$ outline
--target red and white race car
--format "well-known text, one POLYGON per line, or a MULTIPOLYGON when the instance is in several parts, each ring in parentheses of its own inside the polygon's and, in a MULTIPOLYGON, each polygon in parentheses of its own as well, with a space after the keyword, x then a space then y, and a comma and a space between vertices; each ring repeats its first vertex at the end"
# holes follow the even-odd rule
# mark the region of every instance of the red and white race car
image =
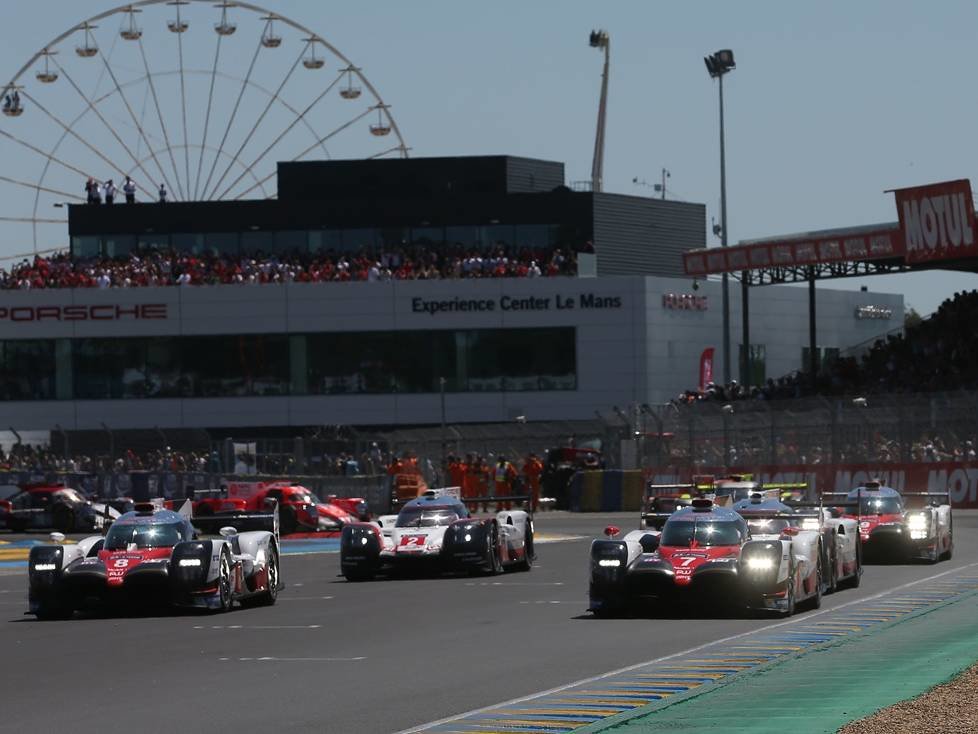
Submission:
POLYGON ((194 511, 195 521, 200 527, 217 526, 229 518, 235 519, 238 523, 246 525, 248 515, 265 513, 272 499, 278 505, 281 520, 281 533, 285 535, 301 532, 340 531, 344 526, 370 518, 370 513, 366 501, 361 498, 339 498, 332 496, 323 501, 306 487, 288 482, 229 482, 225 487, 210 496, 205 492, 197 492, 194 498, 194 511))

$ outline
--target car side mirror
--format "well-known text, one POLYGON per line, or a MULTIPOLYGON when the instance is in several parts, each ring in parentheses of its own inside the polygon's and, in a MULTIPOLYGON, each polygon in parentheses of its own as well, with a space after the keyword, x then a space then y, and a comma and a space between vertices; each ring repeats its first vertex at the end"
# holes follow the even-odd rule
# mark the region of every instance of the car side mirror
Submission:
POLYGON ((55 543, 60 544, 64 543, 66 537, 64 533, 58 532, 52 532, 49 537, 52 542, 55 543))
POLYGON ((229 526, 225 526, 220 528, 219 533, 222 537, 226 538, 230 538, 236 536, 237 532, 236 528, 229 526))

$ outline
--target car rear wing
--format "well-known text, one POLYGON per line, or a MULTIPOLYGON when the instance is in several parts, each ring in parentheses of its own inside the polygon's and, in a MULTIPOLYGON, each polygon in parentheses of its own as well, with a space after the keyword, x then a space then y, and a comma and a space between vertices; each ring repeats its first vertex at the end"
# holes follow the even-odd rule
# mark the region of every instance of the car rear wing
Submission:
POLYGON ((271 532, 277 540, 280 534, 280 522, 278 504, 276 500, 270 498, 265 501, 266 508, 258 511, 238 511, 220 512, 210 515, 191 517, 191 521, 194 527, 203 534, 214 535, 219 534, 222 528, 231 527, 237 532, 260 531, 266 531, 271 532))
POLYGON ((835 497, 839 497, 846 501, 841 502, 833 501, 827 503, 830 508, 855 508, 855 514, 857 518, 861 518, 861 512, 863 492, 863 488, 859 487, 856 491, 857 493, 857 501, 849 500, 849 492, 824 492, 819 495, 820 499, 835 497))
POLYGON ((530 507, 533 498, 528 495, 507 495, 495 496, 473 497, 464 497, 460 498, 463 503, 467 505, 475 505, 480 503, 484 505, 492 503, 498 505, 505 503, 512 503, 521 504, 528 508, 530 507))
POLYGON ((814 512, 800 512, 796 513, 778 512, 750 511, 738 511, 739 515, 746 520, 771 519, 822 519, 822 514, 814 512))
POLYGON ((927 498, 933 498, 930 504, 936 504, 935 500, 943 500, 942 504, 951 504, 950 494, 948 490, 941 492, 902 492, 900 493, 902 497, 918 498, 918 497, 927 498))
POLYGON ((808 497, 811 487, 810 482, 770 482, 760 484, 761 490, 777 490, 779 493, 779 499, 786 494, 790 494, 796 490, 802 490, 804 496, 808 497))

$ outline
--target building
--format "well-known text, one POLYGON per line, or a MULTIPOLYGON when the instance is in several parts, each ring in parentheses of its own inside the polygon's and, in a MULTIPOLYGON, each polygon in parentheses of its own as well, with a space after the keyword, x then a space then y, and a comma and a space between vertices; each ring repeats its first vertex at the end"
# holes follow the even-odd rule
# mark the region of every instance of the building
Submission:
MULTIPOLYGON (((722 344, 719 284, 679 277, 683 251, 703 245, 705 215, 703 206, 566 190, 560 164, 509 158, 282 164, 279 201, 196 203, 70 208, 70 232, 75 253, 121 254, 136 246, 219 248, 234 251, 359 247, 366 240, 380 246, 422 241, 433 247, 458 241, 474 246, 537 237, 540 245, 570 247, 593 241, 593 276, 154 288, 0 291, 0 395, 7 424, 19 429, 242 428, 302 427, 329 424, 383 426, 439 423, 444 391, 445 419, 451 423, 589 418, 616 405, 662 402, 697 384, 700 353, 722 344)), ((757 358, 757 379, 803 368, 808 341, 807 291, 779 285, 752 294, 752 352, 757 358)), ((820 290, 818 329, 822 349, 845 349, 902 325, 903 296, 820 290)))

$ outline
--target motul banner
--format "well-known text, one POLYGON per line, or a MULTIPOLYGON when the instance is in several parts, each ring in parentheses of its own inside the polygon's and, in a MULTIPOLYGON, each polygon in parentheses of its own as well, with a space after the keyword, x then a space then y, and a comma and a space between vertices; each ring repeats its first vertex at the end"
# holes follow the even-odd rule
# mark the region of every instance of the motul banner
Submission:
POLYGON ((699 384, 700 392, 704 390, 707 384, 713 381, 713 370, 714 348, 710 347, 703 350, 700 358, 699 375, 699 384))
POLYGON ((698 467, 692 473, 688 470, 653 470, 649 480, 657 484, 691 481, 693 473, 723 476, 734 473, 750 473, 755 480, 764 483, 793 482, 807 482, 819 492, 846 492, 869 480, 876 479, 898 491, 917 492, 949 492, 952 504, 955 508, 978 509, 978 462, 941 462, 936 463, 894 463, 872 464, 749 466, 736 468, 698 467))
POLYGON ((907 264, 978 256, 978 240, 976 236, 974 207, 972 202, 970 181, 965 179, 917 187, 894 190, 899 217, 902 242, 905 248, 905 256, 907 264))

